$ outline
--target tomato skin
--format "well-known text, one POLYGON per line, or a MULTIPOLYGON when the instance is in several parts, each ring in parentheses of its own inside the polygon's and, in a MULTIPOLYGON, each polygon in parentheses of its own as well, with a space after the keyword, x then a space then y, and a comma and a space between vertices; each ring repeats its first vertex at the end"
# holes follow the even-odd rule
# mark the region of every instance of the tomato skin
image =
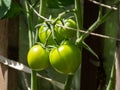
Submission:
POLYGON ((39 28, 39 38, 41 42, 42 43, 44 44, 46 43, 47 38, 48 38, 48 41, 47 44, 50 44, 51 45, 51 44, 56 44, 56 42, 53 39, 52 35, 50 35, 51 33, 50 29, 47 26, 42 26, 39 28), (50 38, 49 35, 50 35, 50 38), (49 37, 49 38, 48 38, 49 37))
POLYGON ((58 32, 55 31, 56 27, 54 28, 54 35, 55 35, 56 41, 53 39, 52 32, 47 26, 42 26, 39 28, 39 39, 40 39, 40 42, 44 44, 46 43, 46 40, 48 39, 47 43, 48 45, 56 45, 57 44, 56 41, 59 43, 64 39, 58 34, 58 32), (51 34, 51 35, 50 34, 51 34), (49 36, 50 35, 50 36, 49 36), (49 37, 49 38, 48 38, 49 37))
POLYGON ((51 50, 49 57, 50 58, 50 62, 54 69, 59 72, 65 74, 74 74, 75 72, 78 68, 81 62, 81 50, 80 52, 79 48, 72 44, 68 43, 67 43, 65 44, 64 44, 58 47, 53 49, 54 50, 51 50))
POLYGON ((31 68, 32 69, 37 71, 40 70, 46 69, 49 65, 49 52, 41 46, 39 45, 35 45, 28 51, 27 60, 28 60, 28 64, 31 68))
MULTIPOLYGON (((72 30, 67 28, 60 27, 56 26, 57 28, 56 28, 56 32, 58 32, 62 38, 63 37, 64 39, 72 38, 73 37, 76 36, 76 31, 75 30, 72 30)), ((75 21, 71 19, 67 19, 63 21, 63 24, 62 24, 62 22, 60 21, 57 22, 57 24, 59 24, 65 26, 65 27, 70 27, 70 28, 73 28, 76 29, 77 27, 75 21), (64 24, 64 25, 63 25, 64 24)))

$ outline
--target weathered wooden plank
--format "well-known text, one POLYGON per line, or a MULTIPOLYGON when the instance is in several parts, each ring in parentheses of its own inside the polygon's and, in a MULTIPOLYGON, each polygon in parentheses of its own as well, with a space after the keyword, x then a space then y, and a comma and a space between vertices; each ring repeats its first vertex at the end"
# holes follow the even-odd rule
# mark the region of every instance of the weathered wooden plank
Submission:
MULTIPOLYGON (((7 58, 8 41, 8 35, 7 31, 8 29, 7 30, 8 20, 6 19, 2 20, 0 20, 0 55, 6 56, 7 58)), ((7 90, 8 82, 8 67, 2 64, 0 64, 0 90, 7 90)))

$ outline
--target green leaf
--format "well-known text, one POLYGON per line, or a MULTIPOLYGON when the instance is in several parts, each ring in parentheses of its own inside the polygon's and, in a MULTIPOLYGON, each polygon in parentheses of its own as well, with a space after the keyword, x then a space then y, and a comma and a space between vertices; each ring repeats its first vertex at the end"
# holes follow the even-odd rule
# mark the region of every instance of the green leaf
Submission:
POLYGON ((10 8, 11 4, 11 0, 0 0, 0 19, 5 16, 10 8))
POLYGON ((11 0, 2 0, 4 3, 6 7, 10 8, 11 4, 11 0))
POLYGON ((11 6, 7 13, 3 18, 11 18, 16 16, 20 14, 22 10, 18 3, 14 2, 13 3, 12 1, 11 6))
POLYGON ((99 59, 98 55, 88 46, 85 42, 82 42, 83 47, 89 51, 98 59, 99 59))

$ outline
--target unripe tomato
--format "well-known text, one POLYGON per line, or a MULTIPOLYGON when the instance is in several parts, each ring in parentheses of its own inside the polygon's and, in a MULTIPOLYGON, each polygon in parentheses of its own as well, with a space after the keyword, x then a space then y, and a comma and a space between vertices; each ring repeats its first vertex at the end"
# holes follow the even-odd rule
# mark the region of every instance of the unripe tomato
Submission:
POLYGON ((47 39, 48 38, 48 41, 47 44, 50 44, 51 45, 51 44, 56 44, 55 41, 53 39, 52 35, 49 34, 51 33, 50 29, 47 26, 42 26, 39 28, 39 39, 40 39, 41 43, 45 44, 46 41, 47 39), (50 35, 50 38, 49 35, 50 35), (48 37, 49 37, 49 38, 48 37))
POLYGON ((53 49, 53 51, 52 49, 49 55, 50 61, 50 62, 54 69, 59 72, 65 74, 74 74, 75 72, 78 68, 81 62, 81 52, 79 48, 73 44, 72 44, 68 42, 66 43, 65 43, 62 45, 53 49))
MULTIPOLYGON (((61 37, 64 37, 65 39, 72 38, 72 37, 76 36, 76 31, 75 30, 72 30, 67 28, 60 27, 56 26, 56 32, 58 32, 61 35, 61 37)), ((65 26, 65 27, 69 27, 75 29, 77 28, 75 21, 71 19, 67 19, 63 21, 63 23, 60 21, 57 22, 57 24, 59 24, 65 26), (63 25, 64 24, 64 25, 63 25)))
POLYGON ((49 52, 41 46, 39 45, 34 45, 28 52, 27 58, 28 64, 31 68, 31 69, 36 70, 42 70, 47 68, 49 64, 49 52))
POLYGON ((47 45, 48 44, 49 45, 53 45, 58 44, 56 42, 57 40, 57 42, 61 42, 63 40, 62 37, 58 34, 59 33, 55 31, 55 27, 54 29, 54 33, 56 38, 56 41, 54 39, 53 40, 52 31, 46 26, 48 25, 44 26, 41 26, 39 29, 39 38, 41 42, 41 43, 45 44, 46 40, 48 39, 47 45), (51 34, 51 35, 50 36, 50 34, 51 34))

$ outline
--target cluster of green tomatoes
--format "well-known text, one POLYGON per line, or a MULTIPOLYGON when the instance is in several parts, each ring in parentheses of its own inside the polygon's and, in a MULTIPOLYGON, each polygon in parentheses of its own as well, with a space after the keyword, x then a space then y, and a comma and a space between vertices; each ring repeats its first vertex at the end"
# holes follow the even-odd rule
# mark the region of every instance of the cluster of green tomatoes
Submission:
POLYGON ((72 19, 66 19, 62 21, 58 20, 52 31, 46 23, 44 23, 39 29, 39 39, 41 44, 34 45, 28 52, 27 61, 28 59, 28 64, 31 68, 32 69, 37 71, 46 69, 47 68, 51 65, 56 71, 65 74, 74 74, 78 68, 81 62, 81 51, 78 47, 78 46, 74 44, 71 40, 72 38, 76 36, 76 32, 78 31, 73 30, 69 30, 69 28, 63 28, 66 27, 68 27, 76 29, 77 27, 75 21, 72 19), (57 26, 59 25, 64 26, 64 27, 57 26), (48 47, 51 46, 53 47, 48 47), (55 36, 55 40, 54 38, 55 36))

